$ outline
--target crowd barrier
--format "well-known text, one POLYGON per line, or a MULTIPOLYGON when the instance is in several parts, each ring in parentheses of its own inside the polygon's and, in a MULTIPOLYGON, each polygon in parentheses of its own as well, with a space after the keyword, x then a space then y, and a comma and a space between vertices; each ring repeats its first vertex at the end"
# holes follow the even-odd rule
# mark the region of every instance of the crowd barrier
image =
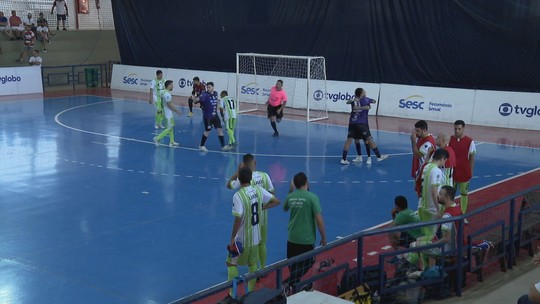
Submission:
POLYGON ((316 260, 315 264, 296 286, 296 291, 312 283, 313 289, 333 295, 338 295, 338 287, 344 274, 352 270, 357 282, 365 282, 380 294, 383 303, 392 303, 387 299, 401 293, 410 295, 412 290, 418 292, 421 286, 433 286, 448 279, 456 295, 461 297, 463 285, 470 280, 483 281, 487 273, 493 273, 493 269, 504 271, 513 267, 516 263, 520 248, 526 248, 531 255, 532 242, 540 237, 540 184, 506 197, 467 213, 468 225, 464 223, 465 215, 448 219, 409 225, 361 231, 299 256, 272 264, 263 270, 250 274, 246 274, 232 281, 222 283, 178 300, 171 302, 175 304, 190 303, 211 303, 223 297, 228 289, 234 287, 238 290, 244 290, 240 286, 251 279, 265 277, 258 282, 257 287, 281 288, 281 282, 288 272, 287 267, 295 263, 312 258, 316 260), (401 273, 397 265, 386 263, 398 254, 422 252, 435 247, 442 248, 442 244, 432 244, 395 251, 388 246, 388 234, 438 224, 454 222, 462 233, 457 235, 457 249, 451 256, 445 256, 444 252, 439 258, 439 263, 449 279, 443 276, 422 281, 408 280, 408 274, 401 273), (325 268, 321 271, 323 263, 325 268))
MULTIPOLYGON (((445 88, 389 84, 384 84, 327 80, 325 94, 329 112, 349 112, 351 107, 344 102, 351 98, 356 88, 361 87, 365 89, 368 97, 378 100, 378 105, 370 111, 370 115, 376 115, 450 122, 460 119, 469 124, 521 129, 540 130, 540 102, 540 93, 531 93, 445 88)), ((111 88, 115 89, 142 92, 148 92, 150 83, 155 77, 156 70, 161 69, 165 78, 173 81, 175 85, 172 95, 187 96, 191 94, 193 77, 197 76, 204 82, 213 81, 217 90, 227 90, 230 96, 235 96, 240 100, 252 100, 252 94, 263 94, 268 88, 262 86, 271 82, 264 79, 256 82, 244 80, 241 76, 238 93, 236 73, 216 72, 206 71, 120 65, 114 64, 111 82, 111 88)), ((313 96, 306 97, 319 101, 321 94, 313 92, 313 96)), ((299 95, 297 91, 295 96, 299 95)))

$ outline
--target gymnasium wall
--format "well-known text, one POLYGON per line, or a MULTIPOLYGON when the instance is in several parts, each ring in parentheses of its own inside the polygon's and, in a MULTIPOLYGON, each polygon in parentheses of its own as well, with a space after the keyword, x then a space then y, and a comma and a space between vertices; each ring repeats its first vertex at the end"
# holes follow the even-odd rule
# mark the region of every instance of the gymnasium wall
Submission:
POLYGON ((451 1, 410 0, 333 0, 265 0, 147 1, 115 0, 112 4, 122 62, 126 64, 212 71, 231 72, 235 71, 235 53, 250 52, 296 55, 320 55, 326 58, 328 79, 384 83, 478 89, 510 90, 540 92, 540 34, 540 1, 501 0, 451 1))

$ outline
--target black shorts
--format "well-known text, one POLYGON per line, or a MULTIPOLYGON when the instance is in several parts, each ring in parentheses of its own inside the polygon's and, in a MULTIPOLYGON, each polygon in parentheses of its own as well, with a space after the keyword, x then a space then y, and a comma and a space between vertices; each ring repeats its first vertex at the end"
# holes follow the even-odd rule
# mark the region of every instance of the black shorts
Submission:
POLYGON ((347 138, 361 139, 365 141, 367 141, 371 136, 370 130, 368 125, 362 124, 349 124, 348 129, 348 134, 347 138))
POLYGON ((282 119, 283 115, 283 111, 282 110, 280 114, 276 113, 278 112, 276 111, 282 107, 282 105, 276 106, 275 107, 268 104, 267 109, 268 114, 268 118, 273 117, 271 116, 275 116, 279 119, 282 119))
POLYGON ((66 18, 66 15, 64 14, 65 15, 61 15, 57 14, 57 20, 64 20, 65 22, 66 18))
POLYGON ((207 131, 211 131, 213 126, 215 129, 222 128, 221 121, 219 117, 217 116, 213 116, 212 118, 206 119, 202 119, 204 120, 205 130, 207 131))

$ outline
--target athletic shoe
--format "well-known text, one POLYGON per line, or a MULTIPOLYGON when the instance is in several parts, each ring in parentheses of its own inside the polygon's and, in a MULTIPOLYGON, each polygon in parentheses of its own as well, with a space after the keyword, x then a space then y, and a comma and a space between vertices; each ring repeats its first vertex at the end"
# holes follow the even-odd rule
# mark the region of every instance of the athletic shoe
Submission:
POLYGON ((165 129, 165 128, 161 123, 159 126, 160 129, 165 129))
POLYGON ((156 123, 154 126, 154 127, 156 130, 159 129, 159 125, 156 123))
POLYGON ((371 165, 372 163, 372 159, 369 155, 369 157, 367 157, 366 163, 367 165, 371 165))
POLYGON ((352 160, 352 162, 357 163, 362 163, 363 161, 361 156, 357 156, 356 158, 352 160))
POLYGON ((203 152, 208 152, 208 149, 204 146, 199 146, 199 150, 203 152))
POLYGON ((238 303, 235 299, 230 296, 230 294, 228 294, 225 298, 218 302, 218 304, 233 304, 238 303))
POLYGON ((273 135, 273 137, 279 137, 279 133, 277 132, 276 131, 273 135))
POLYGON ((178 147, 179 145, 179 143, 175 142, 170 142, 169 145, 171 147, 178 147))
POLYGON ((465 225, 468 225, 469 223, 468 219, 466 218, 463 219, 465 225))
POLYGON ((221 150, 224 151, 228 151, 232 149, 233 149, 233 147, 229 145, 226 145, 222 147, 221 150))
POLYGON ((277 123, 280 123, 282 119, 280 118, 278 118, 276 119, 277 123))
POLYGON ((341 159, 340 163, 343 165, 348 165, 351 163, 349 161, 342 159, 341 159))
POLYGON ((160 146, 159 145, 159 142, 157 137, 153 137, 153 141, 156 147, 160 146))
POLYGON ((190 111, 187 116, 190 117, 194 116, 193 115, 192 111, 191 113, 190 111))
POLYGON ((378 161, 380 162, 388 158, 388 155, 383 154, 383 156, 382 154, 379 158, 378 156, 378 161))

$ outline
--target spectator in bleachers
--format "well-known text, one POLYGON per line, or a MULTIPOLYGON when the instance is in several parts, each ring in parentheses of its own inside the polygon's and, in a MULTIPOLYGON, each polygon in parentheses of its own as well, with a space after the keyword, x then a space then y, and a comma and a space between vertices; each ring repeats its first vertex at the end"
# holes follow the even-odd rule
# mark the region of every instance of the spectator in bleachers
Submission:
POLYGON ((15 39, 12 33, 12 31, 9 25, 9 23, 7 17, 4 16, 4 12, 0 11, 0 31, 4 32, 3 33, 8 39, 13 40, 15 39))
POLYGON ((40 22, 38 26, 36 29, 36 36, 37 40, 42 42, 43 50, 43 52, 47 52, 47 48, 49 41, 49 32, 48 28, 41 23, 40 22))
MULTIPOLYGON (((400 196, 395 197, 394 204, 395 206, 392 210, 392 215, 393 221, 389 225, 389 227, 396 226, 411 224, 420 222, 420 219, 417 213, 415 213, 412 209, 408 208, 408 203, 405 197, 400 195, 400 196)), ((398 250, 400 246, 408 248, 411 243, 415 241, 418 237, 422 236, 422 232, 421 228, 416 228, 405 231, 390 233, 389 236, 390 242, 394 250, 398 250)), ((395 259, 390 260, 390 263, 394 263, 399 261, 403 257, 399 255, 396 255, 395 259)))
POLYGON ((20 59, 16 61, 23 64, 24 62, 24 58, 26 57, 30 57, 33 52, 36 38, 34 33, 30 30, 30 26, 28 25, 27 25, 23 34, 23 37, 24 43, 22 52, 20 54, 20 59))
MULTIPOLYGON (((44 16, 45 15, 41 12, 40 11, 37 21, 39 26, 40 22, 43 26, 47 27, 49 35, 51 36, 55 36, 55 35, 52 30, 51 30, 49 26, 48 21, 44 16)), ((50 41, 50 36, 49 39, 50 41)))
MULTIPOLYGON (((520 304, 536 304, 540 303, 540 282, 535 282, 537 283, 534 283, 530 286, 529 293, 520 297, 517 303, 520 304)), ((540 247, 538 247, 539 252, 536 253, 533 257, 533 264, 539 266, 540 266, 540 247)))
POLYGON ((63 0, 55 0, 51 9, 51 13, 52 15, 56 6, 57 24, 56 30, 59 30, 59 25, 60 19, 62 22, 63 30, 65 31, 67 30, 65 26, 66 17, 68 16, 68 8, 66 2, 63 0))
POLYGON ((12 14, 9 19, 9 23, 13 32, 15 38, 19 40, 23 39, 22 38, 22 35, 25 29, 24 28, 23 23, 20 17, 18 17, 15 10, 12 10, 11 13, 12 14))
POLYGON ((29 58, 29 65, 34 66, 41 66, 42 64, 42 59, 39 55, 39 50, 34 50, 33 52, 33 56, 29 58))
POLYGON ((24 26, 29 25, 32 31, 35 32, 36 30, 37 24, 35 18, 34 19, 31 13, 28 13, 27 16, 22 18, 23 24, 24 26))

